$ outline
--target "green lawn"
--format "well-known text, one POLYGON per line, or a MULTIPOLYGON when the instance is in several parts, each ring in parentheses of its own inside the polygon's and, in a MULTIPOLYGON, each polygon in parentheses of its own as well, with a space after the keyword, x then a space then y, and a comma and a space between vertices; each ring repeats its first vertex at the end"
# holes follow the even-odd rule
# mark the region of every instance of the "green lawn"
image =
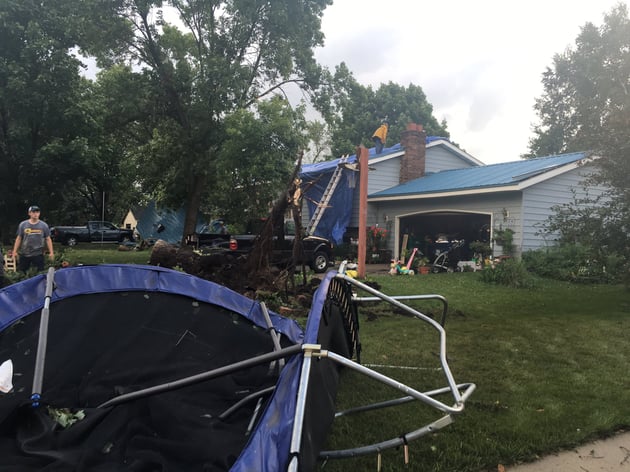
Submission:
MULTIPOLYGON (((475 382, 478 388, 455 423, 435 434, 410 443, 410 465, 404 467, 402 450, 383 452, 383 471, 496 471, 497 466, 532 460, 539 455, 566 448, 630 425, 630 377, 627 370, 630 360, 630 293, 621 286, 574 285, 550 281, 538 281, 536 290, 517 290, 480 283, 478 274, 467 273, 404 277, 369 277, 381 285, 381 291, 390 294, 439 293, 449 300, 449 315, 446 325, 449 363, 457 382, 475 382)), ((363 363, 418 367, 426 370, 378 369, 421 391, 446 385, 440 373, 427 369, 436 366, 437 338, 419 320, 392 314, 382 305, 362 310, 363 363)), ((396 437, 438 417, 417 404, 337 420, 329 447, 343 447, 396 437)), ((369 399, 395 398, 402 395, 352 374, 347 375, 338 399, 343 407, 354 406, 369 399)), ((376 470, 376 457, 329 462, 324 470, 376 470)), ((440 314, 440 305, 409 303, 424 313, 440 314)))
POLYGON ((64 260, 68 262, 72 265, 77 265, 81 264, 86 265, 109 263, 147 264, 150 256, 150 250, 145 250, 139 251, 135 250, 127 251, 120 251, 118 244, 99 244, 81 243, 73 247, 64 246, 55 244, 56 256, 58 260, 64 260))

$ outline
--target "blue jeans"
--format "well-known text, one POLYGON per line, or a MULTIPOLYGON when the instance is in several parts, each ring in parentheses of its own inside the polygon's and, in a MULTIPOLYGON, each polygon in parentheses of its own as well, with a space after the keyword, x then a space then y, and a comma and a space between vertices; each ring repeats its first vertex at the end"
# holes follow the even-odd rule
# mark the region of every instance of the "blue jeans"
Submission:
POLYGON ((376 154, 380 154, 382 152, 383 148, 383 143, 380 138, 377 137, 373 137, 373 142, 374 140, 376 150, 376 154))

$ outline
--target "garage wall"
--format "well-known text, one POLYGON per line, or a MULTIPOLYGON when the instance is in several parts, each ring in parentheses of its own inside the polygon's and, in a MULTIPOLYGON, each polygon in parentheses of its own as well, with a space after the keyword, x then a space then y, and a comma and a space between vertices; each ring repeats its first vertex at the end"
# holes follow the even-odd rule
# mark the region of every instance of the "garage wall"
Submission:
MULTIPOLYGON (((571 189, 575 190, 577 198, 584 198, 587 194, 583 182, 588 175, 596 170, 591 166, 584 166, 565 173, 554 178, 528 188, 523 191, 523 232, 522 239, 519 243, 524 251, 535 249, 555 244, 556 235, 538 234, 543 228, 543 224, 554 211, 554 206, 572 202, 574 197, 571 189)), ((590 186, 588 190, 588 196, 593 197, 602 195, 606 189, 602 186, 590 186)))

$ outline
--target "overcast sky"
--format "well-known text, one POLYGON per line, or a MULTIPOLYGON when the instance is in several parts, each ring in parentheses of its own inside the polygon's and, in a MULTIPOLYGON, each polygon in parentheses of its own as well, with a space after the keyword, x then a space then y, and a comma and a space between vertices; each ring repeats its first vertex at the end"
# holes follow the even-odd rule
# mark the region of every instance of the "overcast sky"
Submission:
POLYGON ((533 110, 534 100, 542 94, 541 77, 554 55, 574 46, 581 27, 588 21, 600 27, 606 14, 619 0, 530 0, 518 2, 507 0, 447 0, 428 2, 421 0, 336 0, 324 12, 322 27, 326 37, 325 47, 317 51, 317 61, 332 68, 343 60, 361 84, 374 86, 391 81, 406 86, 412 83, 421 87, 434 108, 434 116, 439 120, 446 119, 452 140, 476 158, 487 164, 517 160, 526 152, 532 124, 537 120, 533 110))

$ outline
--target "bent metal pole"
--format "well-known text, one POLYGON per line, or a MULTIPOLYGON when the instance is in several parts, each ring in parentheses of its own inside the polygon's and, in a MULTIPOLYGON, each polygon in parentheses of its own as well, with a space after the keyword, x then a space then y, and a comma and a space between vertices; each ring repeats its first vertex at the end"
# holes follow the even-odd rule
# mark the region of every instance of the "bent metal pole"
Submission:
POLYGON ((40 326, 35 366, 34 370, 33 383, 31 399, 31 404, 33 408, 37 408, 40 404, 44 371, 47 343, 48 333, 49 315, 50 301, 52 296, 55 269, 51 266, 48 270, 46 280, 46 288, 44 301, 44 305, 41 312, 40 326))

